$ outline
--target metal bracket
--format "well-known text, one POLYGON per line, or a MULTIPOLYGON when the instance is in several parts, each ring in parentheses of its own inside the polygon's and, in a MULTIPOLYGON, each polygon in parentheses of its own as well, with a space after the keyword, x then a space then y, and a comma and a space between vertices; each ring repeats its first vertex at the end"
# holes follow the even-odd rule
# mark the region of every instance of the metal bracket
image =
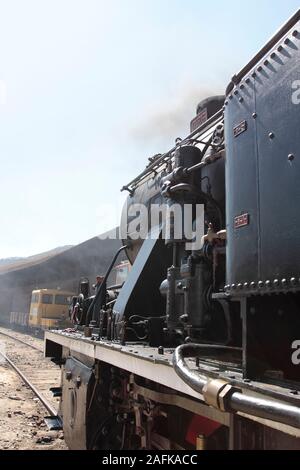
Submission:
POLYGON ((231 385, 227 382, 221 379, 215 379, 207 382, 203 389, 203 394, 206 404, 214 407, 223 412, 228 411, 228 404, 227 406, 228 399, 232 394, 233 392, 242 391, 237 388, 231 385))

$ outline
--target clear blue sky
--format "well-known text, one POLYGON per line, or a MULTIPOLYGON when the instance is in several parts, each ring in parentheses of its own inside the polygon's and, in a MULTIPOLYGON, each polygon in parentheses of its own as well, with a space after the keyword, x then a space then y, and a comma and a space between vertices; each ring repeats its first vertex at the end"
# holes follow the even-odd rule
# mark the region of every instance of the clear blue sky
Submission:
POLYGON ((223 91, 229 80, 300 5, 294 0, 278 1, 264 0, 245 3, 240 1, 158 0, 0 0, 0 192, 1 200, 0 257, 30 255, 61 245, 79 243, 118 224, 121 201, 120 187, 143 169, 149 156, 167 149, 177 136, 184 136, 188 129, 188 122, 194 115, 197 101, 206 94, 223 91))

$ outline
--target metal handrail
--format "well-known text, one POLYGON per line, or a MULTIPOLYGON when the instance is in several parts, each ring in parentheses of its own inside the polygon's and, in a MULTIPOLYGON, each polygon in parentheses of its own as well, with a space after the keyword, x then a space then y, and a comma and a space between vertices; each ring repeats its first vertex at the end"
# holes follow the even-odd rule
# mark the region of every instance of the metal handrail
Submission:
MULTIPOLYGON (((155 171, 155 169, 170 160, 174 151, 179 147, 176 144, 172 149, 167 152, 163 154, 148 166, 136 177, 132 180, 126 185, 122 187, 121 191, 127 190, 132 193, 140 181, 155 171)), ((180 143, 181 146, 187 143, 196 135, 207 131, 214 125, 222 119, 223 115, 223 110, 221 109, 196 129, 184 139, 180 143)))

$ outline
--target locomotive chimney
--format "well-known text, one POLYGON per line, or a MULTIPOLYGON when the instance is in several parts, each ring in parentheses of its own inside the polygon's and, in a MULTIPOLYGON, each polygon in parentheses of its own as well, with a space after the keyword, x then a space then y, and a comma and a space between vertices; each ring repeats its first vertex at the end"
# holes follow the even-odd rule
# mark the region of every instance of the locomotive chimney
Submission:
POLYGON ((197 116, 190 122, 190 131, 192 132, 195 130, 215 114, 222 108, 224 104, 225 96, 221 95, 212 96, 205 99, 200 102, 196 109, 197 116))

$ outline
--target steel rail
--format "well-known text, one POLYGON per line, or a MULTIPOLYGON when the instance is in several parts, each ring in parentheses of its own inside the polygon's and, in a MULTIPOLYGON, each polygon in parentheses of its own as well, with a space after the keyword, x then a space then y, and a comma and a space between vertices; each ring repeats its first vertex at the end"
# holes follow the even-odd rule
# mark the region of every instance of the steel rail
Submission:
POLYGON ((29 387, 40 401, 47 410, 51 416, 53 416, 57 417, 57 411, 45 398, 30 381, 24 374, 15 364, 15 363, 2 352, 0 352, 0 353, 3 357, 17 373, 21 378, 25 384, 29 386, 29 387))
POLYGON ((43 350, 31 344, 24 341, 23 340, 8 334, 1 331, 0 330, 0 334, 12 339, 13 340, 15 340, 40 352, 43 353, 43 350))

